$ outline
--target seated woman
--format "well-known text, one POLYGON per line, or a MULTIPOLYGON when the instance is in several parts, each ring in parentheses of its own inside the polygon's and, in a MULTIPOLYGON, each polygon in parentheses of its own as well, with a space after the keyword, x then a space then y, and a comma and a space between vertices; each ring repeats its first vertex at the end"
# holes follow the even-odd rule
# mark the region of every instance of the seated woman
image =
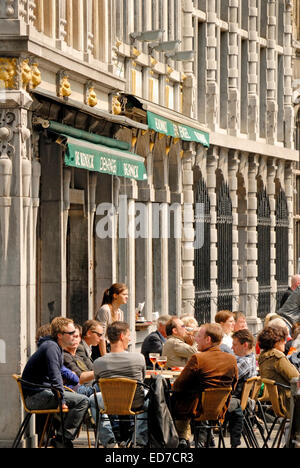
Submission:
MULTIPOLYGON (((262 330, 258 336, 258 341, 261 351, 258 362, 260 374, 261 377, 273 380, 278 383, 290 386, 290 382, 292 378, 299 377, 299 373, 295 367, 284 354, 287 333, 285 328, 268 326, 262 330)), ((290 417, 290 403, 291 393, 289 389, 278 386, 279 399, 281 408, 288 418, 290 417)))

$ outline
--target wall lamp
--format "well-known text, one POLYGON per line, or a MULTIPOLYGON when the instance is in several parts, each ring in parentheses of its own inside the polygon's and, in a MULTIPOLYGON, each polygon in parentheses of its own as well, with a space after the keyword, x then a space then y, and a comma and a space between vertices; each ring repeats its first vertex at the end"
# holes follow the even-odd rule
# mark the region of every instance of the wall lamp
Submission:
POLYGON ((155 42, 149 44, 149 47, 151 53, 154 50, 161 52, 172 51, 177 51, 177 49, 179 45, 181 42, 180 40, 172 40, 174 41, 169 41, 157 43, 155 42))
POLYGON ((130 33, 130 36, 132 40, 136 41, 136 40, 144 42, 149 42, 154 41, 159 42, 162 40, 163 36, 164 30, 149 30, 151 31, 140 32, 136 32, 130 33))
POLYGON ((165 56, 166 58, 171 59, 175 61, 191 61, 194 57, 195 52, 193 51, 178 51, 174 53, 173 52, 169 53, 166 53, 165 56))

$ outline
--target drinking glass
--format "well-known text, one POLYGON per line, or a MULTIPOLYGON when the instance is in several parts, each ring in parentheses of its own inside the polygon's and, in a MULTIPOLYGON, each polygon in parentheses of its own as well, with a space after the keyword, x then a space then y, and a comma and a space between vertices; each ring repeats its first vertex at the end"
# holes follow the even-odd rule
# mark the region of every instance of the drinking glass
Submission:
POLYGON ((166 365, 167 361, 167 356, 160 356, 159 358, 158 356, 157 362, 161 369, 160 373, 162 374, 162 371, 166 365))
POLYGON ((153 370, 155 373, 155 367, 157 360, 159 357, 160 356, 159 353, 149 353, 149 359, 153 365, 153 370))

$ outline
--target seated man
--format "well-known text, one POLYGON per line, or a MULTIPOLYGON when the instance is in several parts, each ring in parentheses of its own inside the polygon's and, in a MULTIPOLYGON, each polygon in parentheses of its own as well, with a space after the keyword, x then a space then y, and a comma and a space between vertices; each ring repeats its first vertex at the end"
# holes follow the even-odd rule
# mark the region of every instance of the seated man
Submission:
MULTIPOLYGON (((111 352, 95 360, 94 367, 95 378, 98 380, 101 378, 116 378, 120 377, 132 379, 140 382, 144 381, 146 370, 145 357, 140 353, 127 352, 129 341, 130 343, 130 332, 129 325, 125 322, 117 321, 109 325, 107 329, 107 336, 111 346, 111 352)), ((117 447, 117 445, 110 421, 106 416, 100 418, 99 433, 101 442, 105 447, 110 448, 117 447)), ((137 416, 137 444, 141 447, 146 446, 148 442, 148 431, 147 422, 145 414, 141 414, 140 418, 137 416)), ((132 406, 133 411, 145 407, 144 398, 144 390, 142 386, 137 386, 135 395, 132 406)), ((96 408, 94 396, 90 396, 90 401, 92 414, 96 421, 96 408)), ((97 393, 97 399, 99 407, 103 409, 104 405, 101 393, 97 393)))
MULTIPOLYGON (((67 449, 73 447, 72 442, 76 436, 89 406, 89 401, 86 396, 71 392, 64 392, 61 370, 63 363, 63 353, 62 348, 72 344, 75 331, 73 320, 62 317, 55 317, 51 323, 51 335, 49 339, 45 339, 34 354, 30 358, 26 365, 22 374, 22 379, 29 382, 39 385, 49 385, 49 389, 39 388, 34 388, 23 384, 23 390, 26 404, 29 409, 54 409, 58 407, 58 402, 56 394, 51 390, 50 385, 62 395, 62 405, 63 409, 69 409, 64 418, 64 436, 67 449)), ((62 433, 60 428, 54 443, 55 447, 60 448, 64 447, 63 442, 62 433)))
POLYGON ((236 358, 231 354, 222 352, 219 347, 223 337, 223 332, 220 324, 206 324, 201 326, 195 337, 199 352, 191 357, 184 369, 175 381, 173 387, 173 413, 180 441, 180 446, 189 446, 189 429, 190 421, 194 411, 195 403, 203 390, 207 388, 224 387, 232 387, 234 390, 238 376, 238 372, 236 358))
POLYGON ((163 346, 166 341, 166 323, 172 318, 168 315, 160 316, 157 321, 157 330, 149 334, 144 340, 141 348, 141 352, 145 357, 147 367, 152 369, 152 365, 149 359, 149 353, 157 353, 160 355, 162 354, 163 346))
POLYGON ((92 371, 93 369, 92 351, 92 347, 99 345, 100 341, 104 339, 103 334, 103 329, 101 325, 98 321, 94 320, 89 320, 83 323, 82 330, 82 338, 81 342, 78 347, 76 353, 84 362, 87 368, 92 371))
POLYGON ((191 356, 197 352, 197 344, 193 342, 194 340, 191 336, 186 333, 185 327, 181 319, 177 317, 173 317, 167 322, 166 326, 166 330, 167 340, 163 347, 163 355, 167 357, 167 368, 178 367, 184 367, 191 356))
POLYGON ((243 329, 234 333, 232 337, 233 339, 233 345, 232 345, 234 353, 237 359, 238 373, 238 382, 232 396, 228 410, 226 414, 226 419, 229 423, 229 428, 231 444, 232 449, 238 447, 241 443, 241 433, 242 435, 244 417, 240 405, 240 401, 244 385, 246 380, 257 375, 256 364, 256 357, 253 351, 254 347, 254 338, 248 329, 243 329))
POLYGON ((94 372, 87 367, 85 361, 81 357, 77 355, 77 351, 79 344, 81 340, 81 331, 79 327, 75 325, 75 332, 73 336, 74 341, 71 345, 64 348, 64 363, 65 367, 69 369, 75 373, 79 378, 79 385, 75 389, 76 392, 89 396, 93 394, 94 390, 92 385, 95 379, 94 372))

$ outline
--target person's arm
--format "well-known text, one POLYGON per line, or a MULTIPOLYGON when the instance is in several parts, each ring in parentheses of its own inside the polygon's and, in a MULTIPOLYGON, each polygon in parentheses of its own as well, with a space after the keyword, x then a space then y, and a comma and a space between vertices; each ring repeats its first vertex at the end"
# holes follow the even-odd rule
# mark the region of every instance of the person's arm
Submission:
POLYGON ((174 383, 173 388, 174 391, 179 392, 183 392, 191 390, 192 389, 196 371, 198 371, 198 365, 197 358, 194 354, 189 360, 179 376, 177 378, 174 383))
POLYGON ((278 373, 280 373, 284 380, 286 380, 286 384, 290 386, 290 383, 291 379, 299 377, 299 373, 295 366, 290 362, 286 356, 284 356, 278 360, 276 364, 276 369, 278 373))
POLYGON ((86 371, 81 373, 79 382, 80 384, 84 384, 95 380, 95 376, 93 371, 86 371))
POLYGON ((180 357, 189 359, 192 355, 197 353, 198 351, 197 346, 196 344, 192 346, 184 342, 177 342, 179 343, 174 343, 174 354, 175 354, 180 357))
POLYGON ((59 347, 56 343, 53 343, 53 346, 49 347, 46 352, 46 356, 48 369, 48 373, 49 381, 53 388, 59 392, 61 396, 62 400, 62 404, 65 405, 64 396, 64 390, 63 381, 61 373, 61 369, 63 362, 62 356, 59 347))
MULTIPOLYGON (((99 321, 103 329, 103 337, 105 337, 106 333, 107 326, 109 322, 109 309, 106 307, 102 306, 98 311, 96 315, 96 320, 99 321)), ((101 357, 102 356, 106 354, 106 340, 102 339, 99 344, 99 349, 101 357)))

